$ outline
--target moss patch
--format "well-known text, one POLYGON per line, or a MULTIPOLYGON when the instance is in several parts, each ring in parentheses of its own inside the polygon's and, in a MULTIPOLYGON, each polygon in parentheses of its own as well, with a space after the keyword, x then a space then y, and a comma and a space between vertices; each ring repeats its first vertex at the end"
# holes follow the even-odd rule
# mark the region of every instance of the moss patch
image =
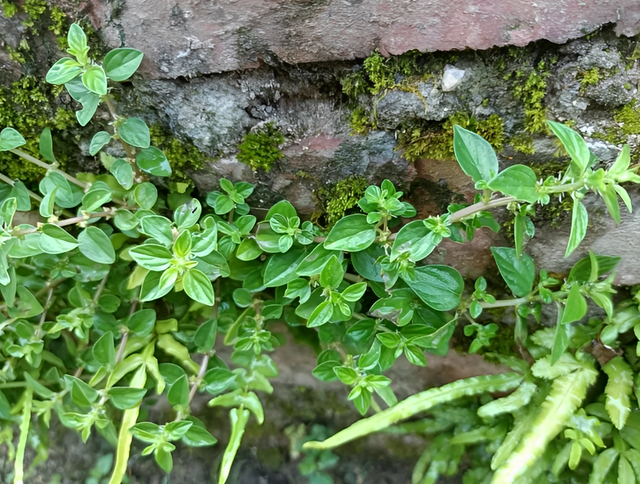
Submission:
POLYGON ((327 229, 332 226, 352 209, 357 206, 358 202, 362 197, 369 183, 364 178, 357 176, 351 176, 327 188, 319 188, 315 193, 321 205, 327 229))
POLYGON ((466 129, 476 132, 488 141, 496 151, 501 151, 504 145, 504 128, 502 119, 497 115, 492 115, 483 120, 477 120, 465 113, 456 113, 443 122, 437 122, 415 121, 400 127, 398 131, 398 146, 404 150, 404 157, 409 161, 414 161, 426 158, 438 160, 449 160, 454 159, 453 140, 453 126, 458 125, 466 129))
POLYGON ((273 165, 284 157, 279 147, 284 141, 284 137, 275 124, 270 122, 264 125, 258 129, 245 135, 242 142, 238 147, 239 151, 237 158, 239 161, 248 165, 254 170, 261 169, 268 172, 272 169, 273 165))
POLYGON ((160 125, 156 124, 150 127, 151 141, 152 145, 161 149, 167 157, 172 168, 172 181, 190 181, 190 177, 187 173, 188 170, 196 170, 202 168, 208 157, 196 148, 193 144, 181 141, 174 137, 170 131, 163 128, 160 125))
MULTIPOLYGON (((68 159, 64 149, 59 149, 61 145, 68 145, 68 133, 63 132, 77 124, 73 111, 66 109, 55 104, 55 99, 60 91, 60 87, 50 85, 33 76, 24 76, 9 87, 0 87, 0 127, 10 126, 19 131, 28 142, 22 149, 35 156, 39 156, 38 140, 42 129, 49 126, 53 131, 54 149, 59 162, 64 166, 68 159)), ((0 153, 0 171, 13 179, 19 179, 27 183, 35 181, 44 176, 44 171, 31 163, 27 163, 10 153, 0 153)))

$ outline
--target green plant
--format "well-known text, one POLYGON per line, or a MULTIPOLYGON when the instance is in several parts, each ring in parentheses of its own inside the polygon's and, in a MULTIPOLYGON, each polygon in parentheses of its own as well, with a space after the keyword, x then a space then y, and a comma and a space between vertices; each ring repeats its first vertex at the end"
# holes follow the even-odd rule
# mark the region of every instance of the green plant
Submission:
POLYGON ((110 130, 94 134, 89 152, 100 157, 105 169, 103 174, 67 174, 56 162, 50 129, 42 130, 38 149, 45 162, 19 149, 27 143, 19 132, 10 126, 0 131, 0 149, 45 170, 35 194, 21 182, 0 174, 0 318, 0 440, 14 463, 14 483, 25 482, 25 453, 34 432, 44 432, 53 417, 87 438, 96 430, 115 446, 110 484, 123 482, 133 438, 147 444, 141 454, 152 455, 163 470, 171 473, 176 445, 210 446, 218 441, 190 411, 196 394, 210 397, 209 405, 229 408, 231 433, 221 459, 218 483, 226 482, 250 418, 261 424, 265 417, 258 392, 271 393, 278 368, 268 355, 282 342, 272 323, 282 321, 293 327, 303 325, 317 332, 320 351, 313 375, 323 381, 339 380, 350 389, 349 398, 360 413, 377 412, 322 442, 308 442, 307 472, 318 476, 336 460, 328 449, 398 423, 398 431, 439 434, 415 466, 414 483, 427 483, 458 472, 466 455, 464 482, 516 483, 569 480, 594 483, 635 482, 640 474, 637 337, 640 333, 639 297, 613 305, 613 270, 619 258, 590 255, 577 263, 563 281, 536 267, 524 250, 526 238, 533 236, 530 208, 560 195, 573 199, 571 231, 566 253, 571 255, 585 236, 589 217, 582 198, 595 191, 615 221, 620 222, 619 196, 630 211, 632 203, 622 183, 640 183, 627 145, 609 169, 598 168, 584 140, 566 125, 548 121, 549 129, 559 137, 570 159, 564 174, 539 181, 532 169, 518 164, 501 171, 493 147, 479 135, 456 125, 452 127, 454 157, 479 190, 473 205, 451 204, 445 214, 410 221, 394 232, 400 218, 415 218, 416 212, 389 180, 366 188, 358 203, 361 212, 341 217, 328 232, 300 218, 288 200, 273 204, 262 221, 249 213, 253 185, 226 180, 202 202, 183 193, 160 190, 148 180, 172 175, 166 154, 151 145, 149 129, 142 119, 118 116, 108 84, 129 79, 140 64, 142 53, 126 47, 109 52, 101 63, 90 59, 83 30, 73 24, 67 37, 71 56, 57 61, 46 76, 49 82, 63 86, 82 107, 75 116, 85 126, 102 105, 113 118, 110 130), (398 403, 385 372, 401 357, 418 366, 427 365, 426 353, 445 354, 457 326, 472 340, 467 351, 482 353, 513 368, 513 372, 461 380, 416 394, 398 403), (492 247, 493 257, 511 295, 499 300, 482 277, 467 292, 461 275, 452 266, 420 264, 446 238, 463 244, 483 227, 500 230, 489 210, 504 206, 513 216, 514 247, 492 247), (144 421, 142 410, 160 394, 174 410, 165 422, 144 421), (540 324, 543 304, 557 308, 557 325, 540 324), (503 328, 511 327, 513 351, 490 355, 486 350, 505 347, 503 328), (490 316, 493 310, 511 310, 515 323, 510 327, 490 316), (124 158, 111 158, 101 150, 112 141, 120 142, 124 158), (601 308, 606 316, 585 321, 588 300, 601 308), (36 204, 41 222, 29 223, 25 216, 36 204), (228 362, 217 354, 221 346, 233 347, 228 362), (432 416, 419 421, 399 423, 424 411, 432 416), (608 381, 604 388, 593 385, 597 378, 608 381))
POLYGON ((248 165, 254 170, 262 169, 269 172, 275 163, 282 159, 283 155, 279 148, 284 142, 284 137, 278 130, 277 126, 273 123, 269 122, 248 133, 238 147, 239 151, 237 156, 238 160, 248 165))

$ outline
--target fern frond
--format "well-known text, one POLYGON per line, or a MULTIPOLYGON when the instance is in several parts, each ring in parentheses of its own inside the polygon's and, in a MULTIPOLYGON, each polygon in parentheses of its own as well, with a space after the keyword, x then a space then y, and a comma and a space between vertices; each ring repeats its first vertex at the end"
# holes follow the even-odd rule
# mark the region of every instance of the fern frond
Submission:
POLYGON ((512 390, 522 382, 523 376, 516 373, 507 373, 505 374, 479 376, 456 381, 438 388, 433 388, 414 395, 395 405, 371 417, 360 420, 349 427, 339 432, 323 442, 312 441, 304 444, 303 449, 328 449, 336 447, 350 441, 384 429, 398 422, 430 409, 437 405, 449 402, 465 396, 475 395, 487 392, 500 392, 512 390))
POLYGON ((525 406, 530 402, 538 387, 534 383, 525 381, 511 394, 502 398, 494 400, 480 407, 477 413, 480 418, 489 418, 506 413, 512 413, 525 406))
POLYGON ((623 428, 631 412, 631 402, 630 397, 633 389, 632 370, 630 366, 622 356, 617 356, 603 366, 603 371, 608 375, 608 382, 605 389, 606 400, 605 401, 605 407, 615 427, 619 430, 623 428))
POLYGON ((558 434, 569 421, 572 416, 581 405, 586 395, 587 390, 595 380, 598 374, 592 366, 583 364, 581 369, 555 379, 550 391, 542 405, 540 410, 530 427, 529 431, 524 434, 513 452, 497 470, 492 480, 492 484, 512 484, 530 468, 544 453, 547 446, 558 434))

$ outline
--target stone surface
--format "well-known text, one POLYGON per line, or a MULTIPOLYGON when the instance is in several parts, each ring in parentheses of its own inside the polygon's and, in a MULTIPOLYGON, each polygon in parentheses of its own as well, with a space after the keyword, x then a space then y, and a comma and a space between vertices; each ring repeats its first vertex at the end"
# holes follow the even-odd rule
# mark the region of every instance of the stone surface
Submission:
POLYGON ((197 0, 127 0, 120 2, 105 0, 90 0, 84 4, 90 18, 114 47, 124 43, 146 53, 144 70, 147 75, 158 78, 188 77, 255 67, 276 61, 294 64, 364 58, 377 48, 384 54, 400 54, 413 49, 424 51, 444 51, 456 49, 486 49, 494 46, 511 45, 522 46, 542 38, 559 44, 593 31, 606 23, 616 23, 617 33, 630 36, 640 32, 640 7, 635 0, 597 1, 554 0, 493 2, 470 0, 310 0, 283 1, 227 0, 204 2, 197 0))

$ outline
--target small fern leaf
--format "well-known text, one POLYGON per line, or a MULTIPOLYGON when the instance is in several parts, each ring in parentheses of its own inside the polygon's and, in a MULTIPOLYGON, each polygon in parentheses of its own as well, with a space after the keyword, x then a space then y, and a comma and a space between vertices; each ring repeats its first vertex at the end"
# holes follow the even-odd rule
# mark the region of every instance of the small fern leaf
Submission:
POLYGON ((554 380, 550 391, 528 431, 523 435, 515 449, 502 465, 497 469, 492 480, 492 484, 511 484, 528 471, 543 454, 547 446, 558 434, 569 421, 584 400, 588 388, 595 380, 598 374, 591 365, 583 364, 582 368, 572 373, 559 377, 554 380))
POLYGON ((505 437, 499 448, 497 449, 492 458, 491 463, 491 469, 495 470, 503 464, 511 454, 527 431, 530 429, 533 422, 535 420, 536 414, 532 409, 525 409, 524 411, 516 415, 513 427, 509 433, 505 437))
POLYGON ((371 417, 359 421, 322 442, 313 441, 304 444, 303 449, 316 449, 321 450, 333 448, 350 441, 384 429, 400 421, 408 418, 418 413, 426 411, 437 405, 449 402, 465 396, 470 396, 488 392, 500 392, 513 390, 522 382, 523 376, 516 373, 508 373, 504 374, 479 376, 456 381, 438 388, 433 388, 414 395, 395 405, 371 417))
POLYGON ((605 401, 605 407, 615 427, 619 430, 623 428, 631 412, 631 403, 630 398, 633 388, 632 369, 622 356, 617 356, 609 361, 603 368, 608 377, 608 382, 605 389, 606 400, 605 401))
POLYGON ((506 413, 512 413, 525 406, 530 402, 538 387, 534 383, 525 381, 511 394, 502 398, 494 400, 480 407, 477 413, 480 418, 491 418, 506 413))
POLYGON ((592 471, 589 478, 589 484, 604 484, 607 475, 615 463, 619 455, 619 451, 614 448, 609 448, 600 453, 596 459, 593 465, 592 471))
POLYGON ((552 357, 549 355, 536 361, 531 368, 532 374, 538 378, 549 379, 551 380, 566 375, 583 367, 583 364, 576 359, 571 353, 563 353, 555 363, 552 363, 552 357))

